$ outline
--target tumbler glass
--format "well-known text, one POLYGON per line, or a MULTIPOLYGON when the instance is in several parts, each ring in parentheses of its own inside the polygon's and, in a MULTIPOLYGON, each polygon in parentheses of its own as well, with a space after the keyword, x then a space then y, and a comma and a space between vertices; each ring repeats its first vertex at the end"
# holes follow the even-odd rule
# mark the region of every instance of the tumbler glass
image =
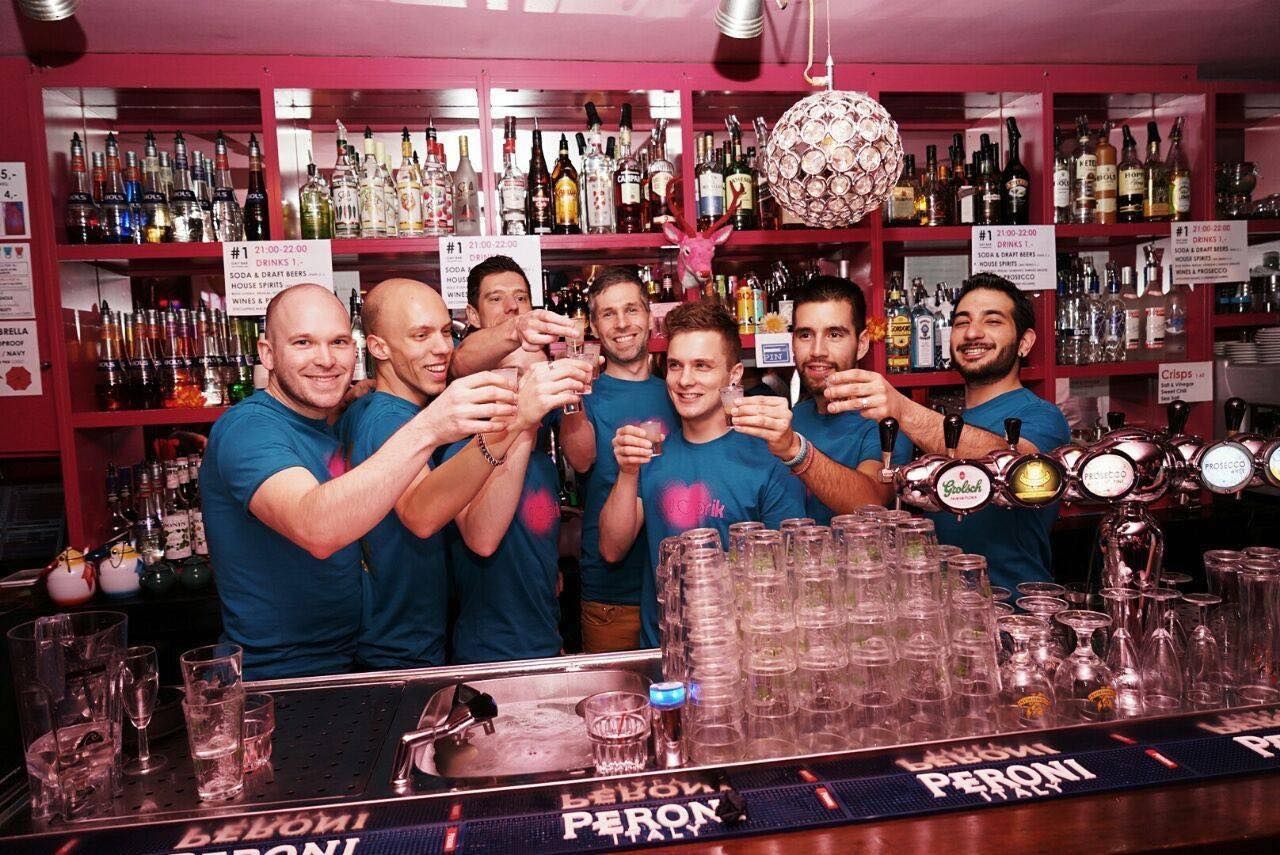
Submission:
POLYGON ((652 444, 652 454, 654 457, 662 455, 666 428, 664 423, 658 419, 650 419, 643 422, 639 425, 646 437, 652 444))
POLYGON ((901 691, 896 656, 891 642, 882 636, 850 648, 848 673, 850 688, 850 719, 849 743, 851 748, 864 748, 892 745, 899 741, 901 691))
POLYGON ((764 664, 758 660, 749 662, 744 670, 745 689, 744 693, 746 757, 757 759, 792 756, 797 753, 796 738, 796 666, 793 658, 789 664, 781 662, 764 664))
POLYGON ((850 723, 851 691, 848 675, 849 659, 840 628, 801 628, 798 632, 796 687, 798 713, 798 738, 800 750, 805 753, 824 753, 847 749, 850 723))
POLYGON ((610 691, 591 696, 584 702, 584 715, 592 747, 597 775, 627 774, 643 771, 649 761, 649 737, 651 726, 649 699, 643 694, 621 691, 610 691))
POLYGON ((1000 680, 994 636, 952 641, 949 658, 950 676, 954 699, 954 715, 951 735, 958 737, 974 737, 996 732, 999 728, 997 711, 999 706, 1000 680))
POLYGON ((945 738, 951 731, 953 712, 953 692, 948 671, 946 650, 934 639, 916 635, 899 645, 899 668, 903 710, 902 737, 906 742, 922 742, 945 738))
POLYGON ((187 728, 189 745, 195 773, 198 795, 201 800, 217 801, 235 798, 243 791, 244 760, 243 728, 245 695, 228 690, 215 699, 205 699, 199 702, 184 700, 183 705, 187 728))
POLYGON ((243 652, 241 646, 230 643, 219 643, 192 649, 182 654, 179 660, 187 702, 194 704, 210 703, 232 694, 243 699, 244 691, 242 676, 242 664, 243 652))
POLYGON ((1247 559, 1242 563, 1238 576, 1240 600, 1240 642, 1235 676, 1237 697, 1244 704, 1271 703, 1280 700, 1280 572, 1269 560, 1247 559))
POLYGON ((796 623, 801 626, 812 627, 835 627, 843 625, 845 621, 844 594, 842 588, 840 575, 834 566, 824 565, 797 565, 794 574, 795 598, 794 604, 796 623))
POLYGON ((883 536, 881 527, 877 522, 855 518, 851 519, 839 518, 840 522, 833 518, 831 526, 837 561, 848 568, 874 568, 882 571, 885 566, 885 558, 883 550, 883 536))
POLYGON ((244 746, 243 764, 245 773, 251 773, 270 766, 274 731, 276 723, 274 697, 266 692, 245 695, 243 734, 244 746))
POLYGON ((744 555, 743 547, 751 532, 765 530, 763 522, 751 521, 741 521, 730 524, 728 530, 729 549, 728 558, 731 565, 737 570, 744 555))
POLYGON ((928 519, 912 517, 899 523, 896 532, 899 561, 936 561, 937 538, 933 521, 928 519))
POLYGON ((791 548, 794 553, 793 563, 798 567, 835 566, 831 528, 825 526, 809 525, 796 530, 792 536, 791 548))
POLYGON ((1061 662, 1068 655, 1066 634, 1053 628, 1064 628, 1054 620, 1056 615, 1070 608, 1065 600, 1056 597, 1040 596, 1027 596, 1018 598, 1015 604, 1023 611, 1045 619, 1044 629, 1032 638, 1032 653, 1046 673, 1052 677, 1061 662))

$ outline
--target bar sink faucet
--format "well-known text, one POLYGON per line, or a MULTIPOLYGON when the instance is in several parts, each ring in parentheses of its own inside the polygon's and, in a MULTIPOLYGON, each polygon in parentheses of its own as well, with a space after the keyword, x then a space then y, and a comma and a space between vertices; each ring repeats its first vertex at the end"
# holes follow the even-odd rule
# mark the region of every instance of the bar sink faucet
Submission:
POLYGON ((412 791, 412 776, 414 752, 419 746, 448 737, 463 742, 474 728, 481 727, 485 733, 492 734, 496 731, 493 720, 499 714, 496 704, 489 694, 479 692, 459 682, 455 687, 453 702, 449 713, 443 722, 432 726, 404 733, 398 742, 393 767, 392 786, 399 794, 412 791))

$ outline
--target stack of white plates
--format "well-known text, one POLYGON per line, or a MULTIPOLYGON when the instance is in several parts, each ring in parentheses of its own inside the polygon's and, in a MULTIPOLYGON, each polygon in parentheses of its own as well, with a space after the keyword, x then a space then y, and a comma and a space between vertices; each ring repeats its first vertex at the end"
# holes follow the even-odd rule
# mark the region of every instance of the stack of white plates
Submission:
POLYGON ((1213 353, 1215 357, 1226 357, 1226 348, 1227 342, 1223 341, 1217 341, 1213 343, 1213 353))
POLYGON ((1257 349, 1260 362, 1266 364, 1275 364, 1280 363, 1280 327, 1270 327, 1259 330, 1256 336, 1257 349))
POLYGON ((1226 354, 1231 364, 1256 364, 1259 358, 1257 346, 1251 342, 1227 342, 1226 347, 1226 354))

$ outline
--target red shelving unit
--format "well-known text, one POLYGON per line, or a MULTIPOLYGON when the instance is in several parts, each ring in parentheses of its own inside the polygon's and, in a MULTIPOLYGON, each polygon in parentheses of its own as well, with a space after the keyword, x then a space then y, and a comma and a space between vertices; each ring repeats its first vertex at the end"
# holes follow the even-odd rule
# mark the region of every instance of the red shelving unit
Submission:
POLYGON ((1157 373, 1160 363, 1151 361, 1106 363, 1083 365, 1058 365, 1053 368, 1055 377, 1075 378, 1116 377, 1152 375, 1157 373))
POLYGON ((164 243, 160 244, 120 244, 58 245, 57 250, 57 259, 64 262, 77 261, 130 261, 198 259, 222 259, 222 243, 164 243))
POLYGON ((1249 312, 1251 313, 1228 314, 1212 314, 1212 326, 1218 329, 1266 326, 1280 324, 1280 312, 1249 312))
POLYGON ((183 408, 113 411, 76 412, 71 415, 72 426, 77 429, 108 429, 132 427, 195 424, 208 424, 217 420, 228 408, 224 407, 209 407, 205 408, 183 408))

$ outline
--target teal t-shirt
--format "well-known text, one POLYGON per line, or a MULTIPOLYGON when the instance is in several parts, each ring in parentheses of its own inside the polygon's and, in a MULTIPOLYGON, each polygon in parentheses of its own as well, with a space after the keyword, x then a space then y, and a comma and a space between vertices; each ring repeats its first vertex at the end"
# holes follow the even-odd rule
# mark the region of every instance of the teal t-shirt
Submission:
POLYGON ((586 475, 581 555, 582 599, 586 601, 635 606, 639 604, 643 575, 649 564, 648 542, 642 533, 626 556, 620 562, 608 563, 601 557, 599 547, 599 515, 617 478, 617 464, 611 443, 618 429, 625 425, 638 425, 650 419, 660 419, 666 426, 668 435, 679 423, 663 381, 655 377, 634 381, 603 375, 594 382, 592 394, 584 397, 584 412, 594 428, 596 443, 595 463, 586 475))
POLYGON ((303 467, 322 483, 347 471, 342 448, 332 428, 325 421, 305 418, 264 392, 250 397, 230 408, 213 426, 203 460, 200 481, 205 526, 214 565, 221 604, 225 639, 242 646, 245 679, 263 679, 347 672, 353 665, 362 607, 361 558, 359 545, 355 542, 320 560, 255 518, 248 505, 260 486, 273 475, 294 467, 303 467))
MULTIPOLYGON (((559 632, 559 605, 556 589, 558 573, 560 511, 558 472, 547 454, 536 448, 530 456, 521 496, 512 522, 494 555, 484 558, 467 548, 455 524, 448 529, 451 585, 458 599, 458 612, 453 632, 452 661, 465 664, 556 656, 563 646, 559 632)), ((446 460, 463 449, 469 440, 463 440, 451 446, 444 455, 446 460)))
POLYGON ((805 516, 803 484, 768 450, 763 440, 731 431, 716 439, 698 444, 687 442, 677 428, 665 438, 662 454, 640 468, 639 494, 643 505, 651 568, 644 574, 641 601, 641 639, 643 647, 655 647, 659 643, 656 580, 656 562, 662 540, 694 528, 707 527, 719 530, 723 548, 728 549, 728 525, 741 521, 762 521, 768 528, 777 529, 783 519, 805 516))
MULTIPOLYGON (((1012 589, 1022 581, 1049 581, 1052 576, 1052 557, 1049 535, 1059 509, 1057 503, 1040 509, 1000 508, 992 504, 958 522, 954 514, 934 513, 927 515, 934 521, 939 542, 961 547, 967 553, 984 555, 988 562, 988 572, 992 584, 1012 589)), ((1017 388, 962 413, 965 423, 1000 435, 1004 435, 1004 419, 1011 417, 1022 419, 1021 436, 1044 453, 1070 442, 1070 429, 1064 416, 1056 406, 1024 388, 1017 388)))
MULTIPOLYGON (((880 451, 878 423, 855 412, 824 414, 818 412, 814 399, 805 399, 795 405, 792 416, 792 428, 807 439, 826 456, 848 468, 855 469, 865 460, 880 461, 880 451)), ((828 525, 835 513, 810 492, 806 490, 806 515, 813 518, 819 525, 828 525)), ((908 462, 911 454, 911 443, 901 431, 895 442, 892 459, 894 465, 908 462)))
MULTIPOLYGON (((448 593, 448 579, 444 538, 441 532, 420 539, 402 523, 393 508, 363 539, 366 571, 363 575, 363 611, 356 651, 357 665, 362 668, 387 669, 438 666, 444 664, 448 593)), ((358 399, 349 406, 336 426, 351 466, 358 466, 379 450, 390 437, 420 411, 416 403, 377 390, 358 399)))

